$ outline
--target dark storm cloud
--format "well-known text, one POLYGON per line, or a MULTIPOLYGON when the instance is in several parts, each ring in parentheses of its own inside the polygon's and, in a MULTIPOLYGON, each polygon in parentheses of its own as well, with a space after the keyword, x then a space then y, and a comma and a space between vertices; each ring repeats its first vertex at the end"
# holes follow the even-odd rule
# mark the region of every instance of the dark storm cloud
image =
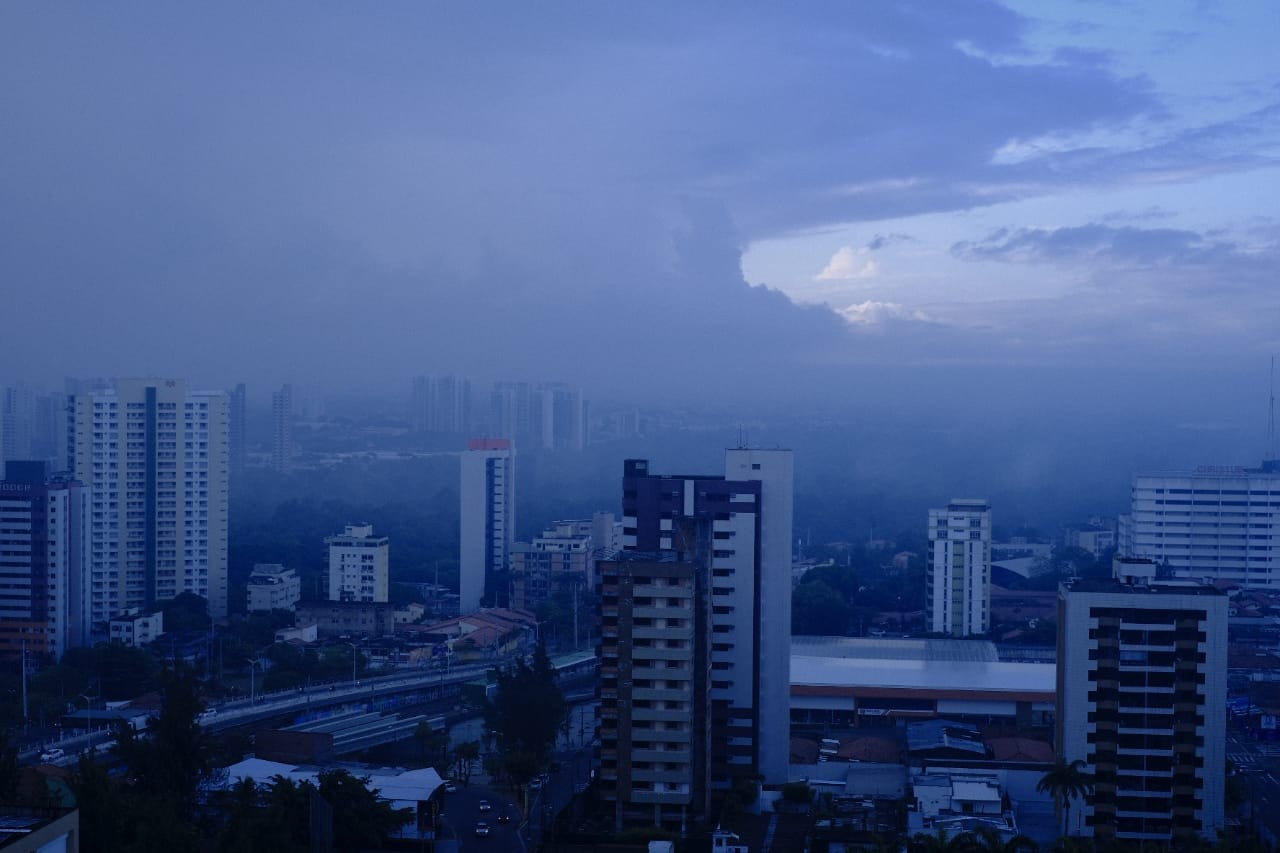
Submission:
POLYGON ((846 221, 960 209, 1086 180, 1095 166, 1110 177, 1148 165, 1193 168, 1208 148, 1239 164, 1248 126, 1209 128, 1128 160, 1108 151, 1064 154, 1009 166, 992 158, 1010 140, 1089 131, 1163 109, 1145 80, 1116 76, 1095 53, 1060 52, 1052 62, 994 62, 985 56, 1025 56, 1025 21, 993 2, 843 3, 725 10, 699 4, 380 5, 376 7, 248 6, 9 7, 0 34, 0 97, 7 111, 0 147, 0 261, 0 313, 36 318, 16 327, 5 347, 29 348, 53 331, 77 342, 46 373, 196 373, 227 382, 245 375, 368 384, 434 368, 486 375, 548 376, 652 391, 798 386, 794 368, 817 363, 859 363, 877 352, 830 309, 797 307, 777 291, 747 285, 738 264, 748 241, 846 221))

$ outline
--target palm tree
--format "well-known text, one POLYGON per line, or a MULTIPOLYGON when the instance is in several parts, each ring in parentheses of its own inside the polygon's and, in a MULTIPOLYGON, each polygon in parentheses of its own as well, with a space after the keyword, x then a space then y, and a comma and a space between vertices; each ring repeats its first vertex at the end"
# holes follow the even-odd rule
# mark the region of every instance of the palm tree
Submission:
POLYGON ((1037 784, 1037 791, 1042 793, 1049 792, 1055 800, 1055 809, 1063 812, 1063 835, 1067 834, 1069 823, 1070 800, 1090 794, 1093 789, 1093 780, 1091 775, 1082 769, 1085 765, 1079 758, 1068 763, 1064 756, 1059 756, 1052 767, 1037 784))
POLYGON ((921 832, 912 837, 908 844, 908 853, 969 853, 973 848, 973 836, 968 833, 962 833, 951 837, 945 827, 939 827, 934 834, 921 832))
POLYGON ((975 829, 972 834, 972 850, 976 853, 1038 853, 1038 844, 1028 836, 1020 834, 1014 836, 1006 841, 995 828, 988 826, 982 826, 975 829))

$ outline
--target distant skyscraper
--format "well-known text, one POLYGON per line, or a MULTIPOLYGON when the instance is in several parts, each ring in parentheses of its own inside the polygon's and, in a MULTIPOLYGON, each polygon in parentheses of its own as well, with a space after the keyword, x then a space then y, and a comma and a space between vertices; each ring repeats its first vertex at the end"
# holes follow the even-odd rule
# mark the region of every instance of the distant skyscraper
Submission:
POLYGON ((711 680, 711 773, 714 786, 727 789, 735 779, 762 775, 769 784, 787 781, 789 754, 791 552, 793 503, 793 456, 790 450, 756 450, 739 448, 726 451, 725 477, 649 474, 647 460, 626 460, 623 481, 623 548, 640 552, 689 551, 689 524, 710 543, 711 680))
POLYGON ((477 609, 486 593, 501 603, 505 598, 508 562, 515 535, 515 449, 510 439, 472 439, 460 459, 460 546, 459 579, 460 613, 467 614, 477 609))
POLYGON ((92 587, 91 618, 96 631, 105 631, 109 619, 133 607, 148 609, 187 590, 208 599, 210 614, 219 621, 227 617, 227 573, 229 404, 225 392, 188 392, 182 380, 116 380, 110 389, 73 397, 69 462, 74 477, 92 488, 92 587))
POLYGON ((284 384, 280 390, 272 393, 272 466, 277 472, 287 473, 293 469, 295 455, 294 430, 293 389, 292 384, 284 384))
POLYGON ((469 380, 449 375, 435 376, 420 376, 413 380, 411 400, 411 424, 414 431, 439 434, 465 434, 471 431, 472 409, 471 384, 469 380))
POLYGON ((1266 461, 1257 469, 1210 466, 1191 471, 1139 474, 1132 479, 1132 512, 1120 519, 1116 552, 1128 557, 1147 558, 1167 567, 1175 577, 1230 581, 1247 587, 1280 586, 1280 488, 1280 461, 1266 461))
POLYGON ((51 478, 47 462, 10 461, 4 465, 4 477, 0 482, 0 575, 4 580, 0 590, 0 654, 19 655, 24 643, 29 653, 60 658, 68 648, 89 644, 88 608, 90 543, 89 538, 90 490, 77 481, 51 478))
POLYGON ((32 448, 36 408, 36 395, 30 386, 23 384, 0 388, 0 461, 22 461, 33 459, 32 448))
POLYGON ((247 391, 244 383, 238 383, 229 395, 230 479, 232 486, 237 488, 242 484, 247 464, 247 391))
POLYGON ((346 525, 344 534, 326 537, 329 560, 328 590, 331 601, 387 603, 389 595, 389 541, 387 537, 374 537, 372 524, 346 525))
POLYGON ((926 578, 926 594, 929 610, 929 631, 960 637, 985 633, 989 629, 991 556, 991 513, 988 501, 981 499, 953 499, 946 508, 929 510, 929 560, 926 578))
POLYGON ((1160 846, 1194 840, 1197 835, 1213 839, 1223 828, 1227 683, 1227 598, 1209 585, 1158 578, 1159 568, 1151 561, 1116 558, 1114 580, 1078 579, 1061 586, 1059 602, 1057 749, 1066 762, 1083 761, 1093 780, 1093 791, 1071 809, 1068 833, 1095 837, 1099 841, 1155 842, 1160 846))

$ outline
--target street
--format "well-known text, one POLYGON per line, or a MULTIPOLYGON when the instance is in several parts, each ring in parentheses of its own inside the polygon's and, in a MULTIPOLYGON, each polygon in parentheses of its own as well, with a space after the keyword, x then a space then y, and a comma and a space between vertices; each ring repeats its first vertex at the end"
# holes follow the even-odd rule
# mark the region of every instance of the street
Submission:
POLYGON ((526 847, 518 832, 522 819, 516 804, 503 794, 483 786, 460 787, 455 793, 446 794, 442 821, 445 835, 458 839, 461 851, 491 851, 505 853, 509 851, 525 851, 526 847), (476 825, 483 820, 489 828, 489 836, 476 836, 476 825), (482 813, 479 806, 482 800, 489 802, 490 810, 482 813), (509 818, 506 822, 499 821, 502 816, 509 818))

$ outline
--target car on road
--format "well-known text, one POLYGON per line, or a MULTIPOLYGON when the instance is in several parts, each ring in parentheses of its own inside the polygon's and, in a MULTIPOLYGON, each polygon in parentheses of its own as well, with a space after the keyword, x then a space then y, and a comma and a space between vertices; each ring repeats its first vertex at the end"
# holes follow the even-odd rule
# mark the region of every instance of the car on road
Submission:
POLYGON ((43 762, 52 762, 64 758, 65 754, 64 750, 60 748, 54 747, 42 753, 39 759, 43 762))
POLYGON ((497 816, 497 823, 508 823, 512 820, 510 813, 504 811, 497 816))
POLYGON ((480 821, 475 825, 474 834, 478 837, 485 837, 489 835, 491 831, 489 825, 484 821, 480 821))
POLYGON ((445 780, 444 785, 444 789, 446 793, 456 793, 458 789, 456 783, 452 780, 445 780))
POLYGON ((492 807, 488 800, 484 799, 479 800, 479 812, 487 812, 491 811, 492 807))

